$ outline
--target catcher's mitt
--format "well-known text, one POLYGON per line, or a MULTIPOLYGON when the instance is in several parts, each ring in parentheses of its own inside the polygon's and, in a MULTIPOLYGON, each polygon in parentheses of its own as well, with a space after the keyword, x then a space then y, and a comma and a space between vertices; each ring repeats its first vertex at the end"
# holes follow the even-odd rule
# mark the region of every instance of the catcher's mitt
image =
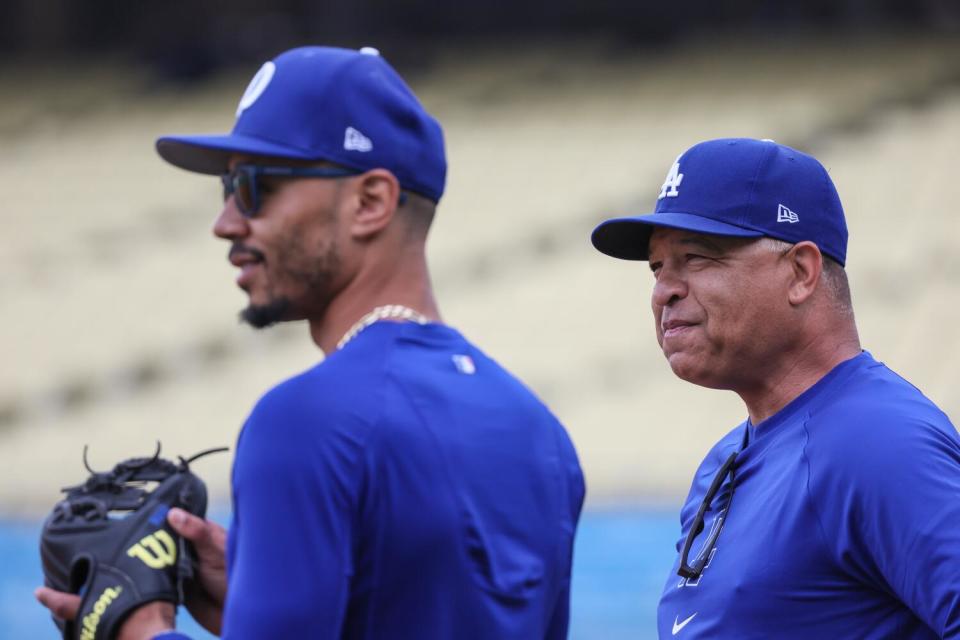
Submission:
POLYGON ((193 578, 194 551, 166 522, 167 511, 172 507, 182 508, 200 517, 205 515, 207 499, 205 484, 189 470, 189 463, 199 457, 225 448, 208 450, 177 463, 160 458, 160 444, 152 458, 132 458, 119 463, 109 472, 94 472, 87 463, 84 448, 84 464, 91 475, 83 484, 63 489, 67 497, 56 505, 44 524, 40 549, 46 585, 59 591, 80 594, 82 603, 74 621, 55 621, 62 631, 64 640, 105 640, 115 637, 123 620, 136 608, 150 601, 161 600, 179 604, 182 600, 183 581, 193 578))

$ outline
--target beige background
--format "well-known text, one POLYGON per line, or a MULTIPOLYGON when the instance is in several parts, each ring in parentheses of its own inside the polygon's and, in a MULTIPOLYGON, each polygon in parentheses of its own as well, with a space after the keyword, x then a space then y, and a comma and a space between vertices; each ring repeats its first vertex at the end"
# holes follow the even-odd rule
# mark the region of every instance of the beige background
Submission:
MULTIPOLYGON (((960 44, 948 40, 897 38, 749 42, 729 37, 695 40, 668 52, 636 51, 588 42, 451 52, 428 73, 411 76, 411 84, 445 126, 451 172, 431 242, 432 267, 445 318, 525 380, 568 425, 587 473, 590 504, 675 502, 685 493, 692 471, 710 444, 744 417, 734 395, 690 386, 673 378, 656 347, 647 302, 651 283, 646 264, 609 260, 591 248, 588 233, 605 216, 650 211, 667 170, 679 151, 702 139, 730 136, 769 137, 813 153, 827 166, 840 190, 851 234, 848 265, 863 345, 918 386, 954 419, 960 414, 960 301, 960 260, 957 256, 960 140, 960 44)), ((212 240, 208 228, 220 205, 218 182, 169 168, 151 150, 159 134, 226 132, 248 76, 225 77, 187 91, 152 87, 131 68, 100 60, 57 69, 3 68, 0 86, 0 219, 5 230, 0 242, 0 515, 43 514, 56 499, 58 487, 82 480, 81 451, 86 442, 93 466, 108 467, 120 457, 147 454, 160 438, 168 455, 232 443, 245 415, 262 391, 320 359, 302 325, 257 334, 235 321, 244 296, 235 287, 224 243, 212 240)), ((226 500, 230 457, 197 463, 216 500, 226 500)))

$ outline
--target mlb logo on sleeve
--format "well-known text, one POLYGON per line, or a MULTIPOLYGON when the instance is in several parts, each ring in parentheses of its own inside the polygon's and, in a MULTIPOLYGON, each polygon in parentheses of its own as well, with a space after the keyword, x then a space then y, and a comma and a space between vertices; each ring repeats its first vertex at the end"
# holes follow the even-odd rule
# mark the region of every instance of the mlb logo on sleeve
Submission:
POLYGON ((476 373, 476 367, 474 361, 469 355, 459 354, 452 355, 452 360, 456 369, 462 374, 469 375, 476 373))

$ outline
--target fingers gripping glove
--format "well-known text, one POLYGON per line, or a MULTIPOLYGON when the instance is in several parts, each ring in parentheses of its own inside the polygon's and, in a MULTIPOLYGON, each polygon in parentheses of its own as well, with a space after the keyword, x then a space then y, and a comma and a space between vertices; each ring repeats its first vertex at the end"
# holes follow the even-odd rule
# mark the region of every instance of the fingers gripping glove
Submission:
POLYGON ((182 601, 183 581, 193 579, 194 551, 166 522, 166 514, 171 507, 178 507, 204 518, 207 504, 206 486, 189 469, 189 463, 202 455, 223 449, 207 451, 177 463, 159 457, 159 446, 153 458, 133 458, 120 462, 109 472, 95 472, 87 465, 91 475, 83 484, 63 489, 66 497, 56 505, 43 526, 40 548, 46 586, 60 591, 80 594, 81 604, 76 620, 66 622, 55 620, 62 631, 64 640, 107 640, 115 637, 124 619, 138 607, 152 601, 167 601, 177 605, 182 601))

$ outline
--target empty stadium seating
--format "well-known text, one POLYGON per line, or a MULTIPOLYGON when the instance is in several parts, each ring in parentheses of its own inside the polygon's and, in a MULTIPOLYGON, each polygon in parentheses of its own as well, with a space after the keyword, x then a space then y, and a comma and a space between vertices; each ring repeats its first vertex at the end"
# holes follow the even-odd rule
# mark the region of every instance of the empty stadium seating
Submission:
MULTIPOLYGON (((743 408, 731 394, 692 387, 673 378, 656 348, 647 303, 651 280, 645 265, 609 260, 593 251, 587 238, 596 221, 613 214, 649 211, 667 169, 678 153, 699 139, 741 135, 768 137, 809 150, 830 169, 845 204, 851 236, 848 267, 864 346, 922 388, 956 420, 960 413, 960 339, 960 261, 951 242, 958 238, 956 159, 960 151, 960 93, 956 42, 889 37, 862 41, 772 42, 738 46, 706 40, 661 52, 618 50, 596 44, 451 56, 412 83, 446 128, 450 166, 448 188, 430 241, 434 276, 445 318, 513 370, 547 400, 569 427, 585 464, 591 500, 673 499, 684 492, 693 468, 712 441, 742 419, 743 408)), ((0 208, 6 227, 0 253, 0 353, 0 463, 9 481, 0 485, 0 511, 44 510, 61 486, 80 478, 82 445, 89 442, 94 465, 150 450, 158 438, 171 455, 232 442, 245 413, 269 385, 320 360, 303 325, 260 334, 237 324, 235 312, 244 304, 221 243, 208 232, 219 205, 218 182, 172 169, 157 159, 151 147, 158 134, 225 131, 246 77, 228 77, 190 91, 150 86, 129 68, 109 66, 19 77, 31 91, 0 87, 0 183, 7 198, 0 208)), ((202 463, 216 497, 226 497, 229 457, 202 463)))

